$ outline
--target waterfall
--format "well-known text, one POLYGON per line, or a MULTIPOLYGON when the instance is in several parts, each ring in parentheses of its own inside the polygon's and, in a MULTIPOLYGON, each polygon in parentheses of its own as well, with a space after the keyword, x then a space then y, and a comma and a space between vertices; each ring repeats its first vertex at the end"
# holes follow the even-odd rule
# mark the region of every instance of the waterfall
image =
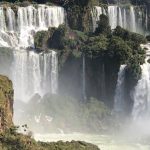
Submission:
POLYGON ((108 12, 109 22, 110 24, 112 29, 116 28, 118 20, 117 22, 117 6, 108 6, 108 12))
POLYGON ((83 57, 82 60, 83 58, 82 66, 83 64, 82 69, 82 85, 83 83, 82 87, 83 89, 82 88, 83 94, 83 98, 85 101, 87 97, 86 96, 86 76, 85 69, 86 71, 85 64, 85 55, 83 53, 83 57))
POLYGON ((19 7, 14 11, 12 7, 3 8, 3 6, 0 7, 0 47, 11 47, 13 52, 14 57, 12 65, 12 72, 10 76, 13 82, 15 94, 14 93, 15 100, 21 100, 27 103, 33 95, 37 93, 41 96, 45 95, 47 93, 51 93, 56 94, 58 87, 58 65, 57 54, 55 51, 51 50, 45 53, 43 52, 38 54, 33 51, 27 50, 28 46, 34 48, 34 36, 37 31, 46 30, 50 27, 57 27, 65 22, 65 13, 63 8, 58 6, 38 5, 35 7, 32 5, 25 7, 19 7))
POLYGON ((25 102, 29 101, 32 96, 37 93, 42 96, 47 93, 57 93, 57 78, 58 74, 57 65, 58 67, 57 60, 57 53, 53 51, 51 51, 48 53, 42 53, 38 54, 34 52, 29 52, 25 50, 21 50, 23 51, 15 51, 14 54, 14 60, 12 68, 14 68, 12 70, 13 74, 12 79, 14 86, 15 95, 15 99, 19 100, 23 100, 25 102))
POLYGON ((123 18, 120 6, 119 9, 119 20, 118 25, 122 27, 124 27, 123 23, 123 19, 122 16, 123 18))
POLYGON ((127 29, 127 13, 125 7, 123 10, 123 28, 127 29))
POLYGON ((52 85, 51 89, 51 93, 57 94, 55 93, 57 93, 58 85, 58 63, 57 56, 56 52, 52 51, 51 58, 52 56, 51 66, 52 70, 51 68, 51 87, 52 85))
POLYGON ((124 85, 125 73, 125 69, 126 65, 122 65, 121 64, 120 69, 118 73, 118 78, 115 92, 114 105, 114 111, 117 112, 123 112, 124 110, 124 85))
POLYGON ((97 6, 93 9, 95 9, 95 15, 98 15, 94 17, 93 16, 92 14, 94 29, 93 29, 94 31, 96 25, 96 21, 98 21, 99 17, 102 13, 107 15, 109 19, 109 23, 111 27, 111 29, 115 29, 118 25, 124 28, 130 30, 128 31, 137 32, 143 34, 145 31, 146 30, 144 24, 143 26, 142 22, 146 22, 147 19, 145 18, 147 17, 146 14, 144 16, 142 10, 138 9, 135 8, 137 7, 131 6, 129 8, 125 6, 109 5, 108 8, 108 12, 103 13, 102 8, 102 7, 97 6))
POLYGON ((150 44, 146 44, 148 45, 142 45, 142 47, 146 47, 147 49, 147 56, 145 62, 146 63, 141 66, 142 71, 142 75, 140 81, 139 79, 138 83, 133 92, 133 99, 134 103, 132 113, 132 115, 135 121, 136 120, 143 118, 148 117, 150 116, 150 63, 149 65, 148 60, 150 59, 149 55, 150 57, 150 44))
POLYGON ((0 46, 9 47, 20 47, 24 48, 29 47, 34 47, 34 34, 38 31, 42 30, 46 30, 50 27, 57 27, 65 22, 65 13, 63 8, 61 7, 56 6, 38 5, 38 7, 37 8, 31 5, 32 6, 24 7, 18 7, 17 11, 17 15, 15 15, 15 13, 12 8, 8 7, 7 9, 6 7, 6 14, 3 7, 0 7, 0 46), (13 42, 9 42, 12 41, 13 39, 13 42))
POLYGON ((136 32, 136 23, 135 14, 134 7, 132 5, 130 8, 130 22, 131 22, 130 26, 130 30, 134 32, 136 32))

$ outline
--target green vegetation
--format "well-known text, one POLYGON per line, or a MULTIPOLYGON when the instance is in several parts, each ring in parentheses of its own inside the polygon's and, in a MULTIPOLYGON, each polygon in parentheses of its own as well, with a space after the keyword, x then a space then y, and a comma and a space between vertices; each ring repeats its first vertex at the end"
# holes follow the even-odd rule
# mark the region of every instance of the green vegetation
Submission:
MULTIPOLYGON (((117 26, 115 30, 111 31, 109 24, 108 18, 104 15, 101 15, 95 33, 87 33, 79 31, 73 30, 72 30, 64 25, 60 25, 58 29, 53 29, 53 33, 51 37, 48 40, 47 38, 47 34, 45 38, 40 38, 44 36, 43 35, 42 33, 37 33, 35 37, 36 37, 35 42, 36 45, 42 45, 42 40, 47 39, 47 46, 48 48, 55 49, 59 51, 60 61, 60 66, 64 66, 61 64, 64 63, 67 58, 71 55, 76 58, 80 58, 82 55, 82 53, 85 53, 87 57, 92 58, 100 58, 106 61, 108 60, 109 62, 119 64, 128 64, 128 68, 133 69, 134 74, 133 72, 132 74, 136 77, 134 78, 140 77, 140 70, 136 68, 140 68, 140 64, 144 64, 145 54, 145 50, 143 50, 140 46, 140 44, 145 43, 146 43, 146 38, 143 36, 139 34, 130 32, 129 31, 124 29, 119 26, 117 26)), ((45 31, 44 34, 46 34, 45 31)))
POLYGON ((0 132, 4 131, 5 130, 11 126, 13 124, 12 121, 13 109, 12 111, 13 107, 13 94, 12 83, 8 78, 4 76, 0 76, 0 132))
POLYGON ((56 29, 54 28, 49 28, 48 31, 38 31, 34 36, 34 44, 36 49, 42 50, 46 50, 46 49, 48 45, 48 41, 49 39, 53 34, 56 29))

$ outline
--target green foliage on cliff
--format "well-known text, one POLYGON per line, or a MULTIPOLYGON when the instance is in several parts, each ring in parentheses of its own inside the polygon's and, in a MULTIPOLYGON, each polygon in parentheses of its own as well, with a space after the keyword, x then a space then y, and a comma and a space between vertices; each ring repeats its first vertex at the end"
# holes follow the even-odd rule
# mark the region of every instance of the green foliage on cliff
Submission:
POLYGON ((132 54, 132 50, 125 41, 121 38, 117 36, 112 36, 109 43, 108 50, 108 57, 115 59, 115 61, 119 62, 120 63, 125 63, 132 54))
MULTIPOLYGON (((98 27, 97 27, 95 32, 93 33, 87 33, 75 30, 72 30, 64 25, 60 25, 57 29, 53 29, 53 33, 47 41, 48 48, 59 50, 60 62, 61 66, 69 56, 73 56, 79 59, 82 55, 82 53, 85 53, 87 57, 94 58, 99 58, 103 59, 107 61, 108 60, 117 64, 128 64, 128 68, 132 66, 132 70, 134 68, 136 68, 131 65, 132 64, 131 60, 134 59, 137 66, 144 63, 145 54, 145 50, 143 50, 140 46, 140 44, 145 43, 146 43, 146 38, 143 36, 139 34, 130 32, 118 26, 112 32, 109 25, 109 22, 107 16, 103 15, 100 16, 100 21, 98 21, 98 27)), ((45 33, 36 34, 36 39, 35 40, 36 45, 42 45, 42 38, 45 33)), ((140 74, 140 71, 136 71, 137 74, 140 74)))
POLYGON ((109 20, 107 16, 102 14, 101 16, 100 14, 100 21, 97 22, 98 26, 96 29, 95 34, 97 35, 102 34, 107 35, 107 36, 111 34, 111 28, 109 24, 109 20))
POLYGON ((104 56, 106 51, 107 51, 108 43, 108 38, 107 40, 106 36, 102 35, 98 36, 93 36, 89 37, 87 41, 85 41, 85 43, 82 47, 82 51, 87 54, 87 56, 91 57, 92 59, 92 57, 96 58, 97 57, 104 56))

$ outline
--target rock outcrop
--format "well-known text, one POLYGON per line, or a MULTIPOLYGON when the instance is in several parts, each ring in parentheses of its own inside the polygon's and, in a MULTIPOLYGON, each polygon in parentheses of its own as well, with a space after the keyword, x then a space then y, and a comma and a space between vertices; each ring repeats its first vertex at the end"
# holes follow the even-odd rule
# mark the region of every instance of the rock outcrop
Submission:
POLYGON ((1 132, 10 127, 13 125, 12 119, 13 115, 13 92, 12 83, 7 77, 3 76, 0 75, 0 132, 1 132))

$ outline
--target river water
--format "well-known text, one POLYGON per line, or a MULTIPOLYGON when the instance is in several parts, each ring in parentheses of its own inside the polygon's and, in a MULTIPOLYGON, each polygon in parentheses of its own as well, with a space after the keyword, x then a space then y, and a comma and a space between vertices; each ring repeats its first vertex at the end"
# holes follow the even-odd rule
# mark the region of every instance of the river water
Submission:
MULTIPOLYGON (((71 140, 79 141, 83 141, 97 145, 100 149, 101 150, 150 150, 150 144, 141 144, 137 142, 130 140, 126 139, 126 140, 122 138, 116 137, 106 135, 102 135, 84 134, 77 133, 71 134, 65 134, 61 133, 63 134, 47 134, 43 135, 39 134, 34 135, 34 137, 37 141, 52 142, 56 142, 61 140, 64 141, 73 141, 71 140)), ((131 136, 132 138, 132 135, 131 136)))

